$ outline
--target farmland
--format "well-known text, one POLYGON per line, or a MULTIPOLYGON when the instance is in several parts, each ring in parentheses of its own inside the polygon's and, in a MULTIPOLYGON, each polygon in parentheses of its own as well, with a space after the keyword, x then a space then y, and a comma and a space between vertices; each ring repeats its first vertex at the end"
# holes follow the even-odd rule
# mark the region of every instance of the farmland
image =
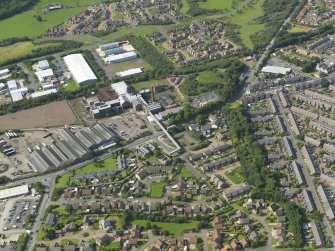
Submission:
POLYGON ((83 0, 74 2, 70 0, 60 0, 56 2, 64 5, 64 9, 59 11, 49 12, 44 13, 44 8, 49 4, 55 2, 51 0, 40 0, 31 10, 24 12, 3 20, 0 23, 0 40, 12 37, 21 37, 26 36, 31 38, 39 36, 49 28, 58 25, 68 18, 81 12, 88 6, 95 3, 101 2, 97 0, 83 0), (40 16, 42 18, 42 22, 37 20, 36 16, 40 16))

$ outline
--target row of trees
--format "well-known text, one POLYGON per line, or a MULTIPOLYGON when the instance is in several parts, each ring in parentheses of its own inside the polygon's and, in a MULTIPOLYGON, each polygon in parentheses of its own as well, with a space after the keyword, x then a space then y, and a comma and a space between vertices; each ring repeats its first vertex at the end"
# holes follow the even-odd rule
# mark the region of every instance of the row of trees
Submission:
POLYGON ((267 161, 263 149, 259 146, 255 137, 255 129, 249 119, 245 109, 240 106, 231 106, 223 108, 223 111, 226 121, 229 126, 230 135, 234 145, 241 164, 241 172, 246 182, 253 187, 252 194, 253 198, 263 199, 281 204, 286 213, 289 225, 289 231, 293 233, 295 239, 288 245, 296 247, 302 247, 304 243, 304 238, 302 229, 302 225, 304 218, 304 213, 299 207, 287 199, 287 197, 279 190, 280 184, 280 173, 272 172, 266 167, 267 161))

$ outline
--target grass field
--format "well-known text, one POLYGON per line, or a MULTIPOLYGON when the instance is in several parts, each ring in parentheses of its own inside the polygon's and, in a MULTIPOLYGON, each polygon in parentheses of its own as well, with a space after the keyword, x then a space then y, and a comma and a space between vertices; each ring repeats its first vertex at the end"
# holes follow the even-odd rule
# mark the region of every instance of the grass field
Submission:
POLYGON ((159 182, 161 183, 152 183, 151 185, 150 192, 150 196, 154 198, 159 198, 163 197, 164 193, 164 189, 166 185, 164 182, 159 182))
POLYGON ((226 173, 226 175, 232 182, 236 184, 240 184, 240 183, 244 182, 244 180, 240 173, 239 172, 238 168, 233 171, 226 173))
POLYGON ((222 81, 221 80, 221 79, 215 72, 211 71, 206 71, 199 73, 199 74, 196 78, 197 81, 202 84, 218 82, 222 81))
POLYGON ((108 158, 101 162, 101 166, 100 167, 98 163, 93 163, 83 167, 75 170, 74 173, 70 172, 68 172, 60 176, 57 180, 55 187, 58 188, 64 189, 68 187, 69 180, 73 177, 74 174, 81 174, 95 172, 109 170, 114 170, 116 167, 116 159, 112 157, 108 158))
POLYGON ((153 85, 168 85, 169 83, 167 79, 163 79, 159 80, 151 80, 138 83, 132 85, 135 89, 137 91, 143 89, 149 88, 153 85))
POLYGON ((180 10, 181 13, 186 14, 187 14, 188 11, 190 7, 188 1, 186 0, 182 0, 182 8, 180 10))
POLYGON ((199 3, 199 7, 205 9, 212 10, 216 9, 217 10, 231 10, 232 6, 232 0, 208 0, 205 2, 201 2, 199 3))
POLYGON ((25 36, 30 37, 36 37, 40 35, 44 32, 49 28, 60 24, 66 19, 79 13, 84 10, 88 6, 101 1, 97 0, 83 0, 79 1, 65 0, 58 0, 57 3, 63 4, 65 8, 59 11, 49 12, 44 13, 44 8, 49 4, 55 2, 52 0, 40 0, 31 10, 18 14, 7 19, 1 20, 0 25, 0 40, 11 37, 21 37, 25 36), (43 21, 41 22, 37 21, 36 16, 41 16, 43 21))
MULTIPOLYGON (((183 234, 185 230, 190 230, 193 228, 197 228, 198 221, 193 221, 189 223, 184 223, 180 224, 176 223, 169 223, 155 222, 151 222, 151 225, 155 224, 156 225, 162 230, 168 230, 171 234, 176 236, 180 236, 183 234)), ((136 220, 132 222, 132 224, 136 224, 145 227, 148 221, 144 220, 136 220)))
POLYGON ((70 81, 67 81, 68 86, 64 87, 64 91, 69 92, 75 91, 79 89, 80 88, 78 84, 73 80, 68 80, 70 81))
MULTIPOLYGON (((12 59, 23 57, 24 57, 32 53, 33 50, 51 47, 60 45, 62 43, 50 43, 38 45, 35 45, 31 42, 20 42, 9 46, 1 47, 0 48, 0 64, 12 59)), ((0 23, 0 28, 1 26, 1 21, 0 23)), ((0 35, 1 37, 1 33, 0 31, 0 35)))
POLYGON ((265 25, 263 24, 258 24, 254 22, 255 19, 262 16, 263 15, 263 11, 262 7, 265 0, 257 0, 257 3, 252 5, 252 6, 245 9, 242 12, 232 16, 231 21, 234 24, 240 25, 241 26, 240 31, 240 35, 242 39, 244 45, 249 48, 253 48, 253 44, 250 38, 251 36, 264 29, 265 25))
POLYGON ((180 176, 188 178, 193 177, 193 174, 189 171, 185 168, 187 167, 182 167, 180 172, 180 176))
POLYGON ((289 30, 287 31, 292 33, 299 32, 306 32, 310 31, 310 28, 304 26, 298 25, 293 25, 293 27, 289 30))

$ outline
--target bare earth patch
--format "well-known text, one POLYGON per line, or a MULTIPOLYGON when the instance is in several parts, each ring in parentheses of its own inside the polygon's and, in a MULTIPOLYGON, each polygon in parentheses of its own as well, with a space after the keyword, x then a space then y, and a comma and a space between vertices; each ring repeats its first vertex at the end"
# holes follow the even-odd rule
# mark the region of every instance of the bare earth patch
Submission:
POLYGON ((13 129, 41 128, 68 125, 76 123, 76 118, 67 101, 59 101, 33 108, 11 114, 0 116, 0 130, 13 129))

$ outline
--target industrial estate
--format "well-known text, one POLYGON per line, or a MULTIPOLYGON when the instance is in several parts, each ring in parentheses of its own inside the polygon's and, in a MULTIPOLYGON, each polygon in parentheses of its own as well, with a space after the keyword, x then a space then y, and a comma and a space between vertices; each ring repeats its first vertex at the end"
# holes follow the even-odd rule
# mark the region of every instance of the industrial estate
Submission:
POLYGON ((0 6, 0 251, 105 251, 128 250, 154 251, 192 250, 196 251, 271 250, 335 250, 335 2, 331 0, 71 0, 1 0, 0 6))

